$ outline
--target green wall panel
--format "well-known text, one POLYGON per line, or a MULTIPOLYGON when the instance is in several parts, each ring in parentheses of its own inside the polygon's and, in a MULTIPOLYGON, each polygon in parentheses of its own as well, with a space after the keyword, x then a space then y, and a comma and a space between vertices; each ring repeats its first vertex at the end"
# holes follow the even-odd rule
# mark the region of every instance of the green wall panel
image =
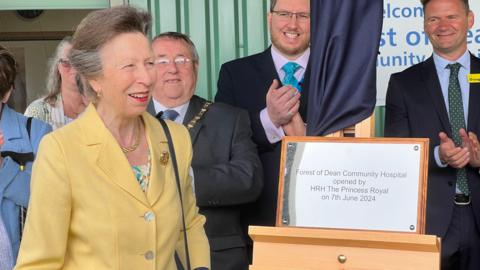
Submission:
POLYGON ((110 0, 46 0, 0 0, 0 10, 11 10, 34 9, 95 9, 106 8, 110 6, 110 0))
MULTIPOLYGON (((196 45, 200 56, 200 67, 196 93, 205 98, 212 100, 216 92, 216 84, 220 67, 222 63, 241 57, 253 54, 264 50, 270 44, 267 23, 267 15, 270 5, 269 0, 130 0, 129 4, 145 9, 151 12, 154 18, 152 35, 167 31, 178 31, 188 34, 196 45)), ((383 136, 385 107, 381 106, 375 108, 375 135, 379 137, 383 136)))
POLYGON ((211 100, 215 96, 217 78, 222 63, 244 56, 256 53, 265 49, 269 43, 267 24, 266 24, 268 0, 129 0, 129 4, 149 10, 154 18, 152 33, 154 35, 167 31, 178 31, 188 34, 196 45, 200 58, 200 67, 196 93, 201 96, 211 100))
POLYGON ((383 137, 384 135, 384 129, 385 111, 385 106, 377 106, 375 110, 375 136, 378 137, 383 137))
MULTIPOLYGON (((178 31, 188 34, 196 44, 200 57, 200 67, 196 93, 205 98, 212 100, 217 90, 216 84, 221 64, 234 59, 263 51, 270 44, 267 23, 267 14, 270 4, 269 0, 80 0, 0 0, 0 10, 35 9, 96 9, 109 7, 111 3, 116 5, 126 2, 131 5, 139 7, 149 11, 153 18, 152 36, 167 31, 178 31)), ((376 107, 375 114, 375 130, 376 136, 383 136, 385 107, 376 107)))

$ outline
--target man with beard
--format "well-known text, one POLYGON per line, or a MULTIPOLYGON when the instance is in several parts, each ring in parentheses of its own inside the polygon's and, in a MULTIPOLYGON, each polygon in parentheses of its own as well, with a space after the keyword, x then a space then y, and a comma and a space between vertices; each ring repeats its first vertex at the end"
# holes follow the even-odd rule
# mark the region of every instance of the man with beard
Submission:
POLYGON ((257 144, 264 171, 264 188, 260 197, 257 201, 244 210, 244 225, 264 225, 271 226, 275 224, 281 143, 282 136, 289 135, 304 135, 292 131, 292 126, 303 128, 303 120, 299 111, 304 112, 303 107, 306 103, 306 88, 302 93, 302 86, 310 52, 309 46, 310 40, 310 0, 272 0, 268 17, 272 46, 261 53, 231 61, 222 65, 219 76, 218 85, 218 91, 215 98, 216 102, 224 102, 247 110, 250 116, 254 142, 257 144))

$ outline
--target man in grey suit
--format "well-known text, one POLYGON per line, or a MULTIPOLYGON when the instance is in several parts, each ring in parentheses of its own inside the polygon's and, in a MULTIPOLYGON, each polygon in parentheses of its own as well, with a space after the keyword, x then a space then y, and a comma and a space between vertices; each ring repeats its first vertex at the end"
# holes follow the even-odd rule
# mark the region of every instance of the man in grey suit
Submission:
POLYGON ((212 270, 239 270, 248 269, 248 260, 246 250, 246 236, 241 226, 240 211, 242 205, 256 200, 260 193, 263 185, 262 176, 262 167, 257 153, 256 146, 251 139, 251 131, 249 117, 246 111, 220 103, 211 103, 200 97, 194 95, 198 73, 199 59, 194 45, 188 36, 173 32, 168 32, 155 37, 152 44, 156 60, 157 81, 154 88, 153 100, 148 108, 149 112, 155 115, 162 113, 163 117, 184 124, 190 132, 193 148, 192 171, 195 192, 200 212, 207 217, 205 228, 210 244, 212 270))

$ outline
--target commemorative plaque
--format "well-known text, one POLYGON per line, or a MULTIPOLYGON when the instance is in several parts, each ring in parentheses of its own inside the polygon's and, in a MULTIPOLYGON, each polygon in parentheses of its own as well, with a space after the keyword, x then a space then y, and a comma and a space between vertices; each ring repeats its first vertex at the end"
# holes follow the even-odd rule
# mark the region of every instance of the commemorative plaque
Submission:
POLYGON ((285 137, 283 141, 277 213, 277 226, 285 226, 384 231, 418 233, 424 233, 426 198, 426 186, 428 167, 428 139, 372 138, 336 138, 314 137, 285 137))

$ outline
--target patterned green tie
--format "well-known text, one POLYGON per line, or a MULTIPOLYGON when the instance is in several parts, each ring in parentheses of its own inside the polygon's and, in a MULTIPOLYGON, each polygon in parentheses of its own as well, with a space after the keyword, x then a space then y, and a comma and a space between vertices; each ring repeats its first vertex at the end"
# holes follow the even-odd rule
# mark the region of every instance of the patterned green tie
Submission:
MULTIPOLYGON (((455 63, 447 65, 447 68, 450 69, 450 73, 448 89, 448 96, 449 106, 450 122, 452 130, 453 140, 456 146, 461 146, 462 142, 459 133, 460 128, 466 129, 464 114, 464 109, 462 99, 461 91, 459 82, 458 77, 459 70, 461 66, 459 63, 455 63)), ((467 180, 466 168, 462 168, 457 170, 457 186, 460 191, 466 195, 469 195, 469 190, 467 180)))

